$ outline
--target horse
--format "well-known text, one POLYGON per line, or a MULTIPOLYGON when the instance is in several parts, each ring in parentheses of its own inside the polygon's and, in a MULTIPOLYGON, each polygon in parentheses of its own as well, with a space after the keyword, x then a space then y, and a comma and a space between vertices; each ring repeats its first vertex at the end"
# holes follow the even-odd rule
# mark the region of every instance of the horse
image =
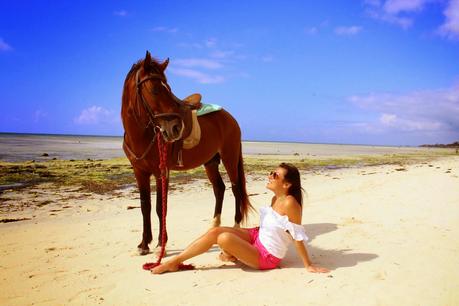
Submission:
POLYGON ((201 131, 201 138, 198 144, 190 149, 181 149, 180 164, 175 158, 175 154, 169 154, 166 161, 167 167, 164 174, 166 185, 165 189, 161 188, 161 174, 159 149, 156 149, 155 142, 162 140, 168 152, 177 152, 177 148, 190 128, 192 106, 177 98, 172 92, 165 74, 170 59, 161 62, 151 57, 151 53, 147 51, 145 58, 140 60, 132 66, 125 79, 122 96, 121 116, 124 129, 123 149, 132 166, 140 196, 141 209, 143 220, 143 229, 142 240, 138 246, 139 255, 144 255, 150 252, 149 245, 152 240, 151 217, 151 194, 150 181, 152 174, 156 181, 156 212, 160 224, 157 247, 166 243, 168 238, 165 227, 165 217, 166 211, 162 210, 162 196, 167 197, 170 170, 184 171, 204 165, 207 176, 212 185, 215 201, 215 206, 212 227, 220 226, 222 207, 225 189, 225 185, 219 171, 219 164, 222 162, 229 178, 235 199, 235 227, 247 218, 248 213, 252 208, 247 194, 241 146, 241 131, 237 122, 230 113, 223 109, 198 118, 201 131), (163 229, 166 234, 162 236, 163 229))

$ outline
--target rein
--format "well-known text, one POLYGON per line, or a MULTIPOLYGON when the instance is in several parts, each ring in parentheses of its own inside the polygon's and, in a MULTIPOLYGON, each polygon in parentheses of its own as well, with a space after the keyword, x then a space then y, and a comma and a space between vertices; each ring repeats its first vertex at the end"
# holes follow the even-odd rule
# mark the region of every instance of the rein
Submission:
POLYGON ((134 161, 139 161, 145 158, 153 146, 156 139, 155 136, 159 133, 155 133, 152 139, 147 148, 144 152, 140 157, 137 156, 128 145, 125 139, 126 137, 126 133, 124 133, 123 140, 123 150, 124 148, 126 153, 127 152, 134 161))
MULTIPOLYGON (((161 172, 162 208, 162 223, 163 225, 161 231, 161 249, 160 254, 156 262, 152 263, 153 262, 146 263, 142 266, 144 270, 150 270, 160 265, 165 253, 166 243, 166 225, 167 203, 167 180, 168 176, 167 159, 167 145, 163 141, 159 133, 157 133, 158 153, 159 151, 160 162, 159 167, 161 172)), ((179 270, 193 270, 195 266, 181 263, 179 266, 179 270)))

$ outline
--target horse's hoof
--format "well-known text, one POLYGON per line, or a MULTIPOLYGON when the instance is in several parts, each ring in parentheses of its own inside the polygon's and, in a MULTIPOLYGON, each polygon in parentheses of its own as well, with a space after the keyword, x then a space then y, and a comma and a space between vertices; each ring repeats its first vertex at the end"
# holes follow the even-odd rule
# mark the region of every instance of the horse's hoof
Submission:
POLYGON ((141 257, 142 256, 149 254, 150 252, 149 248, 146 249, 142 248, 138 248, 138 253, 141 257))
POLYGON ((235 223, 233 226, 233 228, 240 228, 240 226, 241 228, 240 223, 235 223))
POLYGON ((214 217, 211 223, 211 227, 213 228, 218 227, 220 226, 221 222, 220 216, 216 217, 214 217))

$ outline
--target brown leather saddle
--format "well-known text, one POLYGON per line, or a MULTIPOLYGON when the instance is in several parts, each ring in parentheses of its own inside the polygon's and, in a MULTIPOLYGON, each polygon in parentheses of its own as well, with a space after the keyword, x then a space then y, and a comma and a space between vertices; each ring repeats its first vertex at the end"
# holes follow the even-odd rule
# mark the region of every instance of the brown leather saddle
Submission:
POLYGON ((184 99, 183 98, 183 102, 191 108, 196 110, 200 108, 201 108, 202 104, 201 103, 201 98, 202 98, 201 94, 197 93, 193 93, 195 94, 190 95, 184 99))
POLYGON ((188 149, 192 148, 199 143, 200 135, 200 130, 196 115, 196 110, 200 109, 202 105, 201 100, 202 96, 198 93, 195 93, 182 100, 184 104, 189 108, 185 113, 183 119, 185 127, 182 136, 182 138, 174 142, 172 150, 171 158, 176 161, 176 165, 179 167, 183 167, 183 163, 182 152, 183 148, 188 149))

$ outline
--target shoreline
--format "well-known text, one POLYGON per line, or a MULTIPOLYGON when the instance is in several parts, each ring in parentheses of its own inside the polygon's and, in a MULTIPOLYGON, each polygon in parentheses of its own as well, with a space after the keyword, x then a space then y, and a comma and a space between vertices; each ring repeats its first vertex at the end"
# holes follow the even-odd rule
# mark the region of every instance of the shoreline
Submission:
MULTIPOLYGON (((68 135, 43 135, 23 134, 19 136, 15 134, 0 134, 0 160, 5 162, 46 161, 54 159, 65 160, 107 159, 125 157, 122 147, 122 137, 114 136, 90 136, 68 135)), ((335 156, 394 154, 414 154, 421 153, 429 154, 437 152, 444 153, 449 151, 448 149, 399 146, 362 145, 344 144, 324 144, 289 142, 242 141, 242 147, 243 155, 295 155, 318 158, 327 158, 335 156)))

